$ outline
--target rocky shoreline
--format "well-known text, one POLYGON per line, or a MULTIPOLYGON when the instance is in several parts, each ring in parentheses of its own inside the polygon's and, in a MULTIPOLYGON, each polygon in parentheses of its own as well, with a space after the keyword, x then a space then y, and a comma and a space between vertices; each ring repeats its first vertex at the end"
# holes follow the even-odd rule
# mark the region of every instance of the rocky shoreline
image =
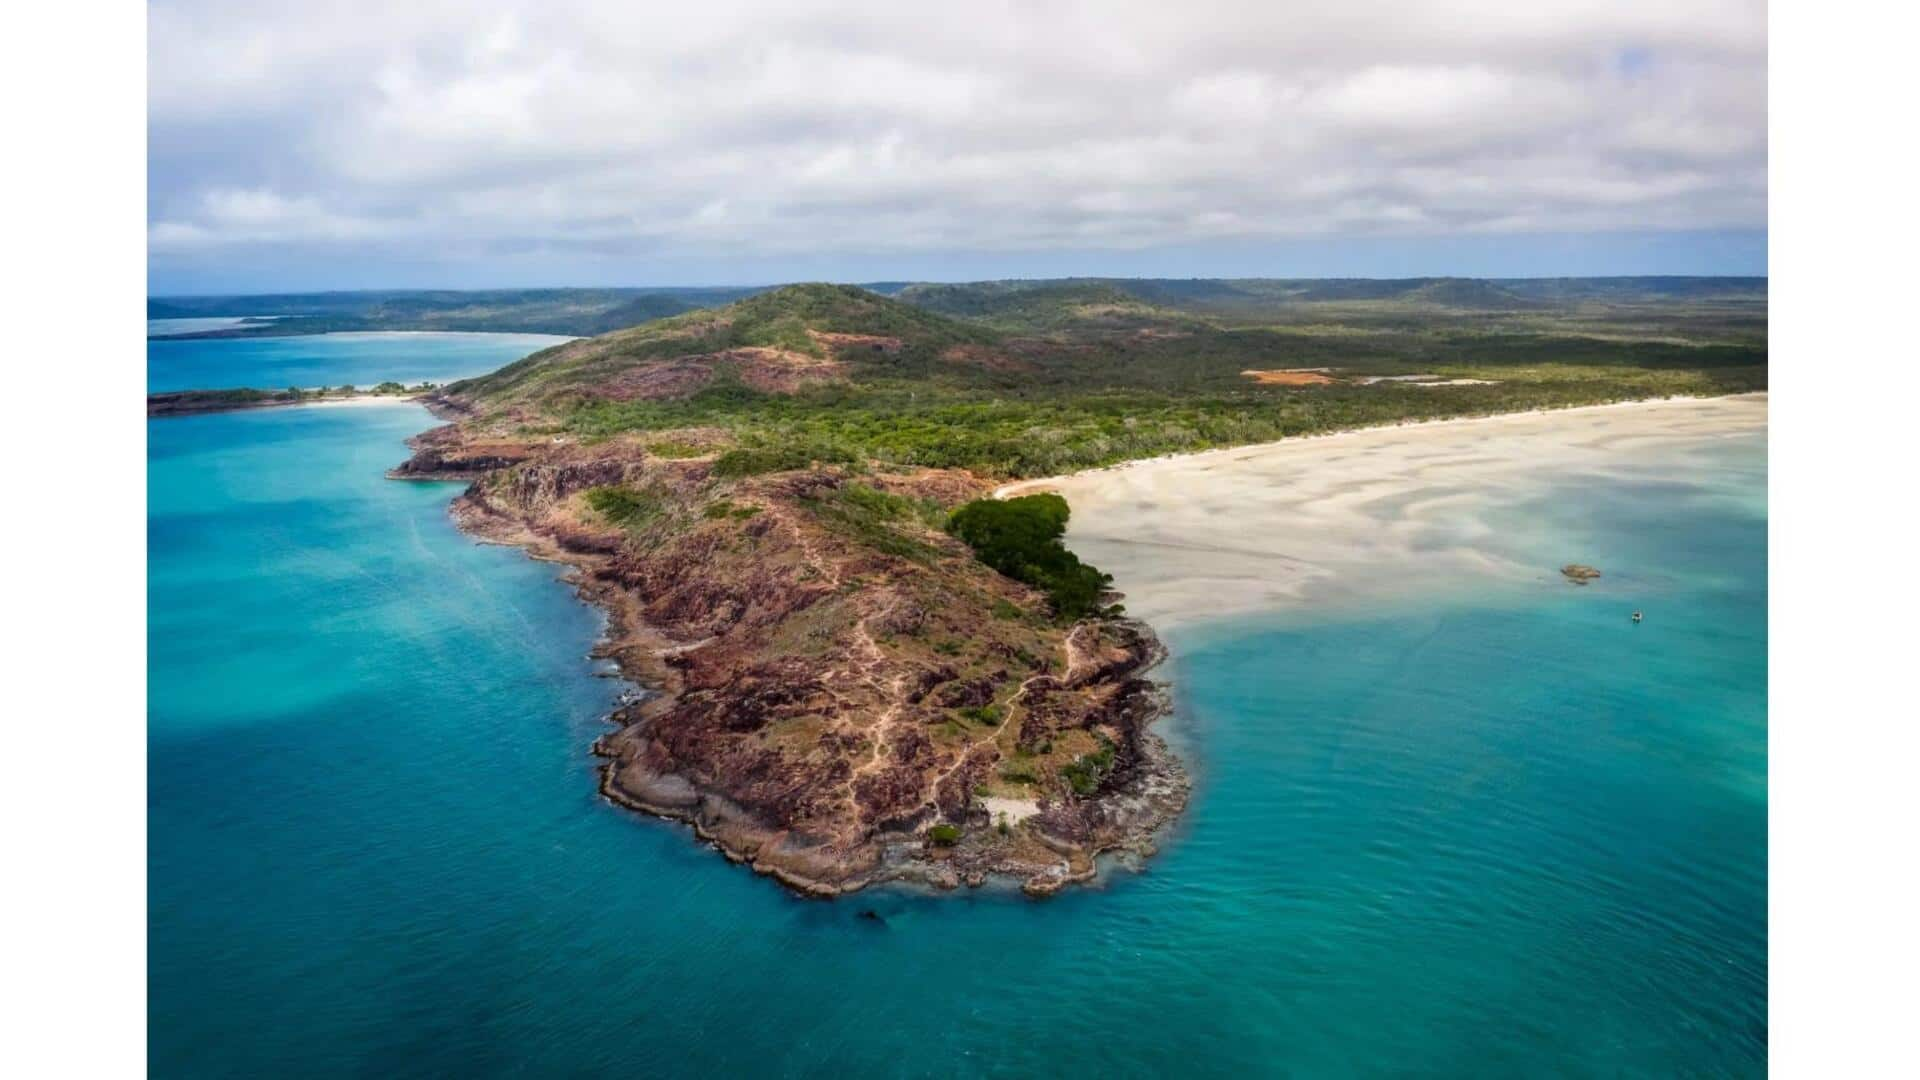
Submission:
POLYGON ((470 481, 451 511, 463 532, 563 565, 580 596, 609 614, 607 639, 596 652, 652 694, 617 709, 592 751, 601 758, 599 790, 612 804, 683 823, 724 855, 805 895, 832 897, 890 881, 949 889, 1009 878, 1034 897, 1096 878, 1101 854, 1151 855, 1158 832, 1185 809, 1190 783, 1184 767, 1150 726, 1169 711, 1165 690, 1147 677, 1166 653, 1148 626, 1116 616, 1060 628, 1030 615, 1037 598, 936 532, 896 522, 898 555, 833 527, 835 501, 863 491, 949 502, 986 491, 971 475, 931 471, 856 479, 835 468, 732 480, 714 477, 710 461, 660 458, 633 444, 538 443, 476 431, 459 400, 428 399, 437 417, 457 421, 412 439, 413 457, 388 474, 397 479, 470 481), (655 516, 642 530, 611 528, 581 501, 606 489, 646 493, 655 516))

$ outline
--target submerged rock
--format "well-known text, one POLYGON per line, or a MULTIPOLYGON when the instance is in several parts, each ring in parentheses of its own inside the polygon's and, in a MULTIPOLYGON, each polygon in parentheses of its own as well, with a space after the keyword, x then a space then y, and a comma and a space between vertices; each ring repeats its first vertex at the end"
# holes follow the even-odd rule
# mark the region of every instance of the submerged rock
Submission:
POLYGON ((1567 564, 1561 568, 1561 573, 1574 584, 1583 585, 1602 576, 1600 571, 1596 567, 1580 564, 1567 564))

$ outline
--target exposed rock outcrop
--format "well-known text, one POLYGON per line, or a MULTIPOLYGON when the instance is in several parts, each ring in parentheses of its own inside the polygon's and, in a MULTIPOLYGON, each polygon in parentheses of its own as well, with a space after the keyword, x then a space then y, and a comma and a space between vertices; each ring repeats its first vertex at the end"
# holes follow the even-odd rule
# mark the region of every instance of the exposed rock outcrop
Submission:
MULTIPOLYGON (((984 566, 915 508, 983 494, 985 485, 963 472, 922 470, 860 477, 832 467, 721 480, 707 458, 662 459, 627 441, 592 445, 495 436, 466 420, 422 434, 396 478, 471 478, 453 513, 469 532, 573 567, 576 587, 612 615, 604 654, 657 693, 620 709, 593 750, 605 759, 600 790, 615 803, 684 822, 727 855, 806 893, 831 895, 894 879, 951 887, 1010 876, 1036 896, 1091 877, 1101 851, 1149 852, 1157 829, 1183 809, 1187 776, 1150 727, 1167 702, 1146 674, 1162 653, 1147 627, 1115 618, 1055 626, 1038 594, 984 566), (1016 823, 990 818, 983 798, 1041 808, 1016 823)), ((443 415, 459 416, 459 400, 438 402, 443 415)))

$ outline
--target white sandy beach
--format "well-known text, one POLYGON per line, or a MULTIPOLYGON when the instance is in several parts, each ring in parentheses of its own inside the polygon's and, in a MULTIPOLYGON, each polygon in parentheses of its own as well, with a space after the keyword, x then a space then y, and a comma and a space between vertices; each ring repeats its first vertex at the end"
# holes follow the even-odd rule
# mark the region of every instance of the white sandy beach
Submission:
POLYGON ((388 395, 361 394, 348 397, 330 398, 300 402, 296 407, 340 408, 345 407, 376 407, 390 405, 417 405, 420 401, 420 395, 388 395))
POLYGON ((1073 507, 1067 542, 1076 554, 1113 575, 1129 612, 1164 630, 1208 619, 1344 597, 1384 596, 1424 583, 1554 581, 1559 563, 1516 562, 1487 515, 1574 476, 1631 468, 1685 467, 1689 448, 1732 436, 1763 436, 1768 422, 1765 393, 1726 398, 1661 400, 1387 427, 1153 460, 1003 487, 1002 496, 1054 489, 1073 507))

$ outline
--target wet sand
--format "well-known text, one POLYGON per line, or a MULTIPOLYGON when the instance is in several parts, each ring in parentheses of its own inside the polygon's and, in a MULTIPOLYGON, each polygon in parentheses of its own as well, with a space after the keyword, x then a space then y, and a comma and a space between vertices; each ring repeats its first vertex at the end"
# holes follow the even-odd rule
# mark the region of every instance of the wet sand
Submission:
POLYGON ((1336 599, 1386 595, 1425 582, 1515 581, 1557 575, 1557 567, 1522 565, 1500 554, 1485 510, 1572 474, 1660 461, 1693 442, 1764 432, 1768 418, 1765 393, 1713 399, 1673 399, 1387 427, 1153 460, 1002 487, 1000 495, 1058 490, 1073 507, 1067 542, 1081 557, 1113 575, 1130 613, 1165 631, 1206 619, 1336 599))

